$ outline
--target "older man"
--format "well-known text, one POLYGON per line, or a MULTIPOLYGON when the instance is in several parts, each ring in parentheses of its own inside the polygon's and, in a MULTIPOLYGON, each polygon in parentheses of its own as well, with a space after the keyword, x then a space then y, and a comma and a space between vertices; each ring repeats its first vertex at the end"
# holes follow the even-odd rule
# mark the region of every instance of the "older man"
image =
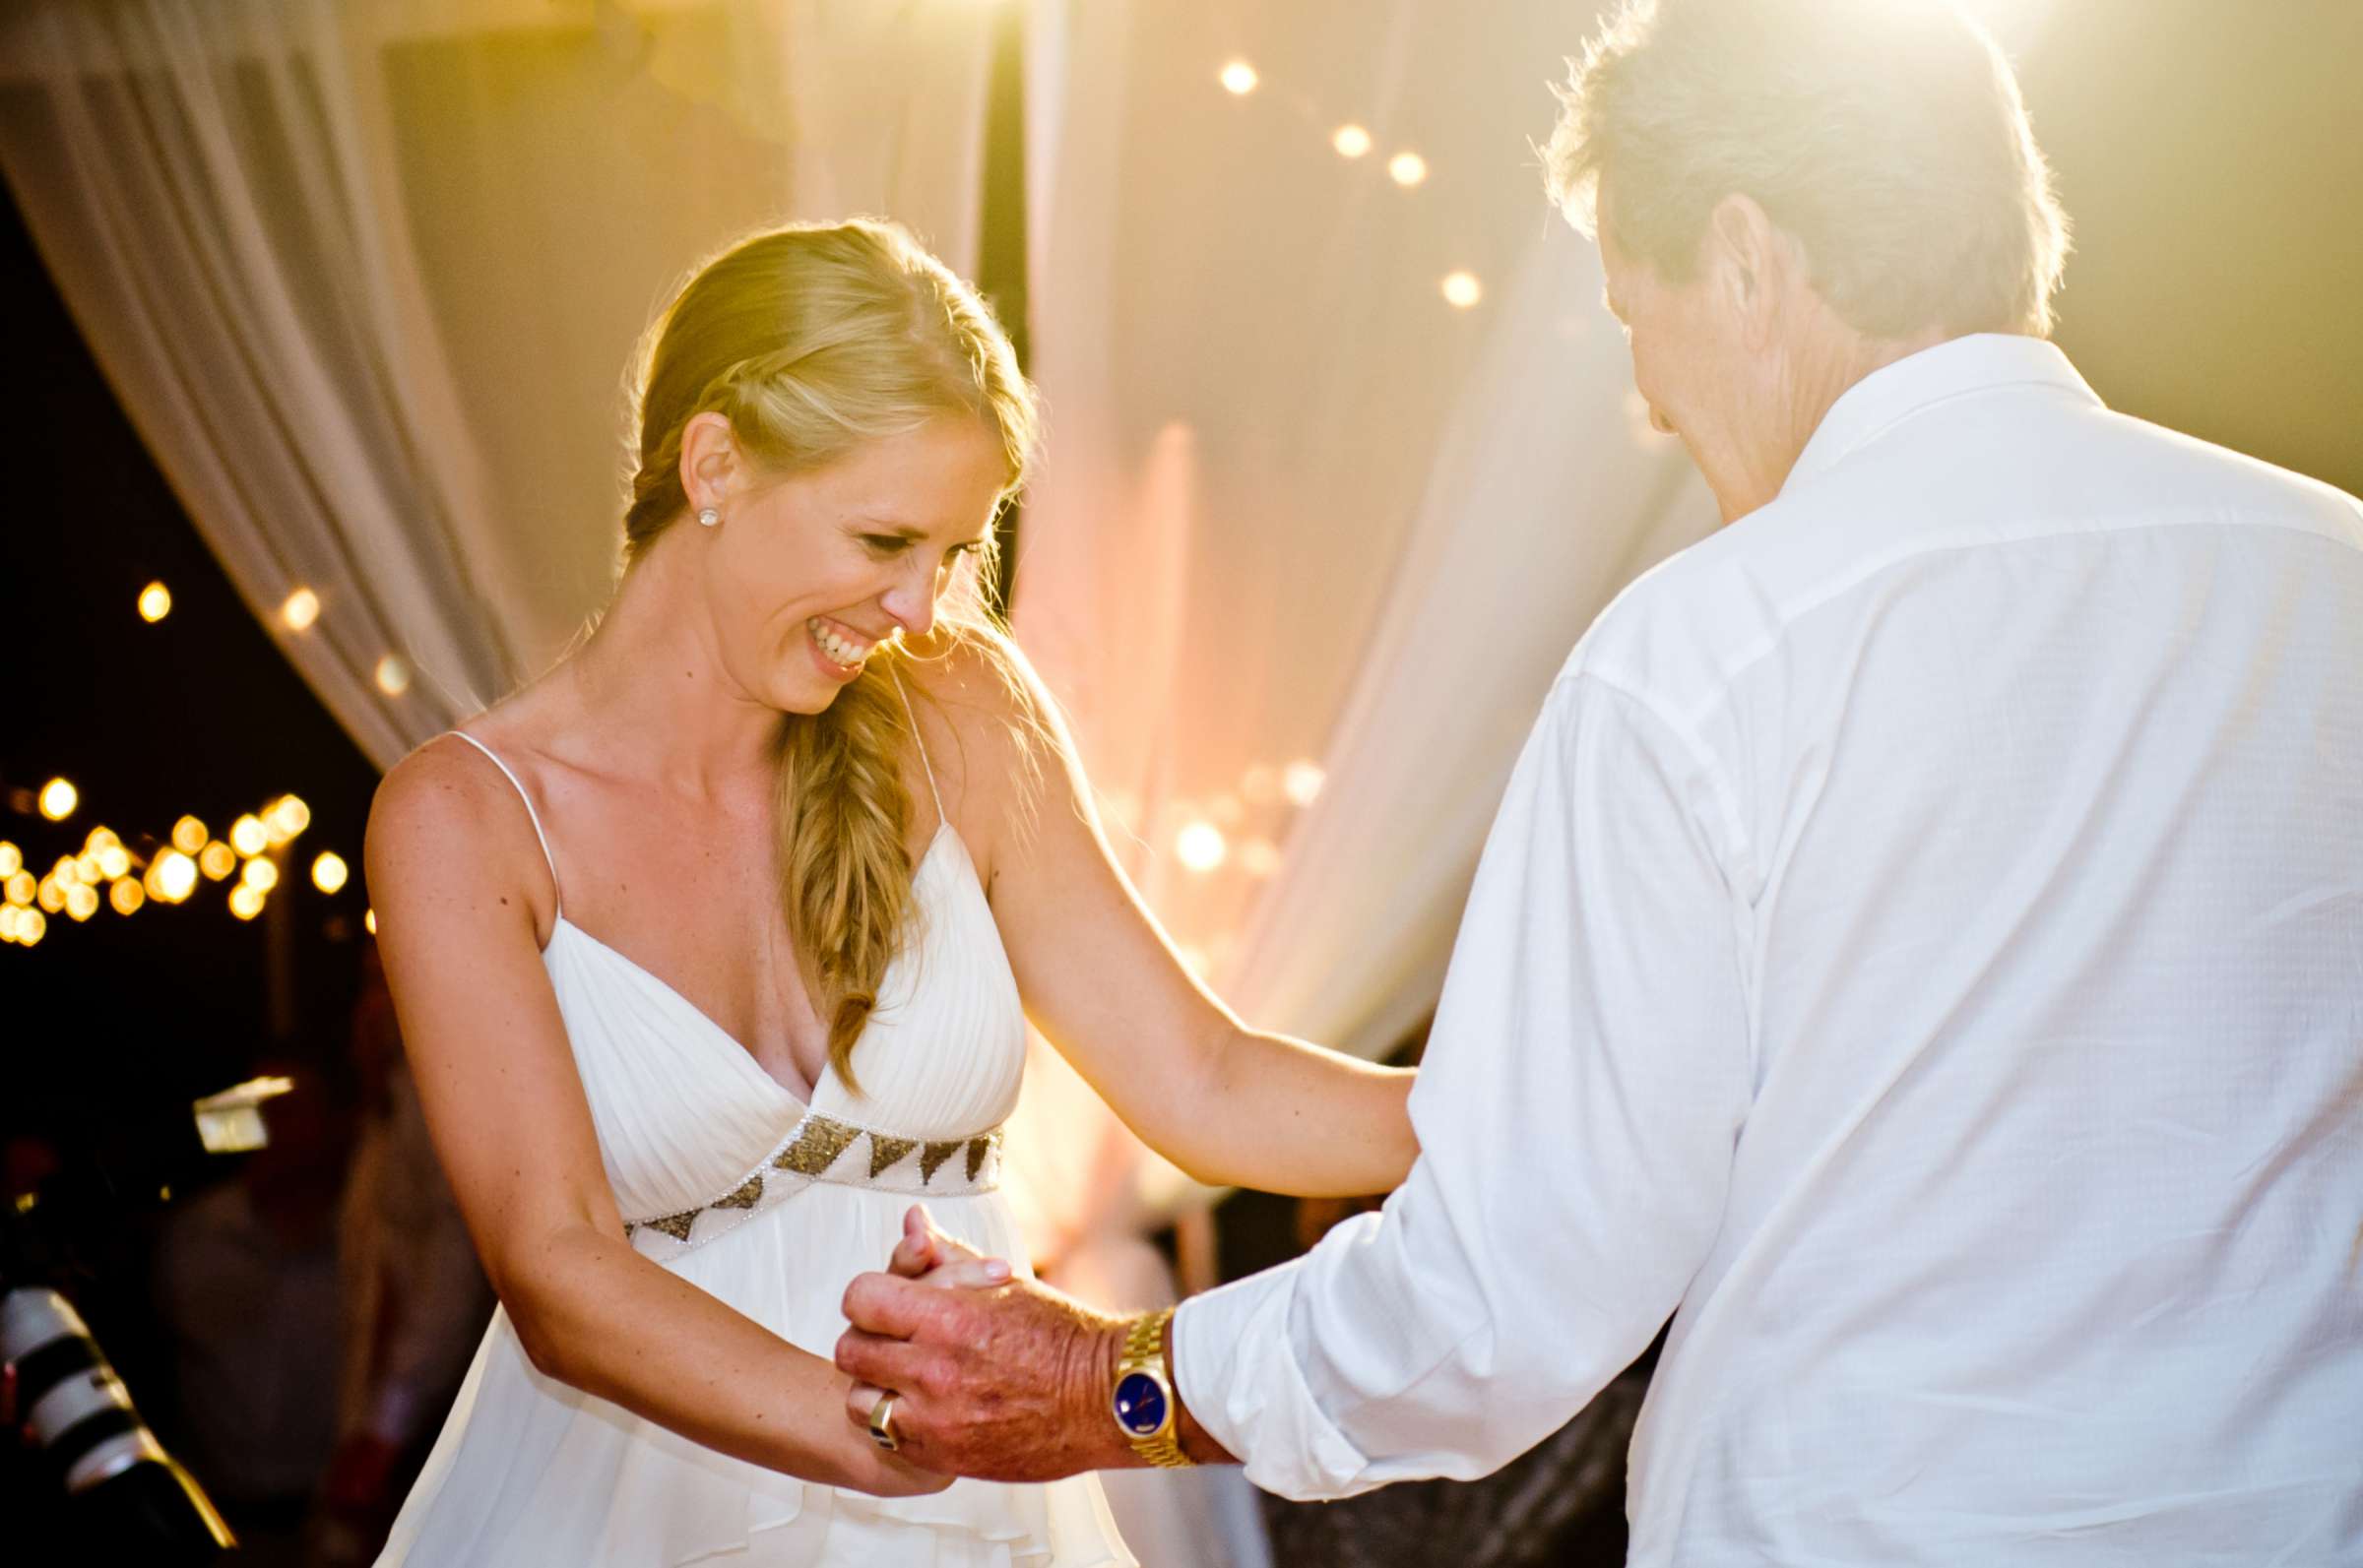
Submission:
MULTIPOLYGON (((1339 1228, 1308 1257, 1141 1322, 1114 1323, 1027 1286, 943 1290, 881 1275, 855 1282, 840 1365, 896 1399, 883 1433, 922 1465, 1016 1478, 1089 1466, 1243 1457, 1258 1484, 1301 1498, 1496 1468, 1564 1422, 1674 1314, 1631 1462, 1634 1563, 2227 1564, 2363 1562, 2363 508, 2341 493, 2107 410, 2044 335, 2065 233, 2007 63, 1952 13, 1903 0, 1670 0, 1627 9, 1586 47, 1548 155, 1558 199, 1596 235, 1640 390, 1703 470, 1730 527, 1633 584, 1573 650, 1511 781, 1472 892, 1413 1109, 1424 1156, 1384 1213, 1339 1228)), ((930 1261, 917 1234, 896 1260, 906 1273, 930 1261)))

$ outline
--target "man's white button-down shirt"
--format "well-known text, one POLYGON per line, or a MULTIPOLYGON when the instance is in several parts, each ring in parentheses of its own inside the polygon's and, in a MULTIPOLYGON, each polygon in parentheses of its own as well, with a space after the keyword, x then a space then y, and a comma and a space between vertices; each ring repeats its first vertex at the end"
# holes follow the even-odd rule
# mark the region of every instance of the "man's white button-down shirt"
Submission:
POLYGON ((1261 1486, 1298 1498, 1334 1497, 1409 1476, 1483 1474, 1554 1431, 1675 1316, 1631 1456, 1634 1564, 2315 1564, 2363 1562, 2363 507, 2335 490, 2107 410, 2051 345, 1985 335, 1944 344, 1871 374, 1831 408, 1776 500, 1632 584, 1580 641, 1542 710, 1482 857, 1412 1107, 1424 1155, 1384 1211, 1338 1227, 1306 1259, 1185 1303, 1175 1328, 1182 1394, 1261 1486))

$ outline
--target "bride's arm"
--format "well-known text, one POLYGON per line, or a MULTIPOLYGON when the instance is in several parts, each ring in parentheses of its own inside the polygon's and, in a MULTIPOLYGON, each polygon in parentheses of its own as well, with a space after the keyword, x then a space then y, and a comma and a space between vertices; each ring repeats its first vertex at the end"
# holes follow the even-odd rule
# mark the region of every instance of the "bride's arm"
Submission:
POLYGON ((490 1280, 533 1364, 547 1375, 623 1407, 710 1448, 806 1479, 887 1495, 933 1491, 944 1483, 886 1455, 844 1422, 845 1375, 637 1253, 627 1241, 605 1176, 588 1106, 536 940, 552 893, 521 806, 499 777, 454 742, 417 752, 388 775, 373 805, 366 843, 368 879, 386 970, 432 1139, 490 1280))
POLYGON ((946 728, 960 786, 953 809, 965 836, 989 844, 989 897, 1029 1016, 1100 1096, 1147 1145, 1198 1181, 1306 1196, 1347 1196, 1392 1191, 1419 1153, 1405 1108, 1413 1073, 1378 1067, 1306 1041, 1247 1028, 1189 973, 1118 866, 1102 832, 1087 783, 1056 712, 1013 648, 1008 674, 1031 688, 1041 721, 1034 767, 1021 764, 1010 735, 1019 701, 982 656, 963 652, 926 669, 941 698, 924 721, 946 728))

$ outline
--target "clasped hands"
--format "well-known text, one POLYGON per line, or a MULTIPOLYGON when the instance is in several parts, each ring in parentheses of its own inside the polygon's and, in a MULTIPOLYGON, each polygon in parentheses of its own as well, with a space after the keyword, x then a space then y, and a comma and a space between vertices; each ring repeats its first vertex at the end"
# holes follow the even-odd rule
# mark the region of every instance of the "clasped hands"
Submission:
POLYGON ((886 1272, 860 1275, 847 1286, 842 1308, 851 1326, 836 1345, 835 1363, 854 1380, 844 1411, 867 1439, 872 1411, 886 1393, 895 1395, 889 1422, 897 1457, 929 1472, 1010 1482, 1035 1482, 1131 1463, 1129 1451, 1109 1413, 1108 1399, 1121 1351, 1122 1324, 964 1246, 933 1227, 923 1207, 913 1206, 886 1272))

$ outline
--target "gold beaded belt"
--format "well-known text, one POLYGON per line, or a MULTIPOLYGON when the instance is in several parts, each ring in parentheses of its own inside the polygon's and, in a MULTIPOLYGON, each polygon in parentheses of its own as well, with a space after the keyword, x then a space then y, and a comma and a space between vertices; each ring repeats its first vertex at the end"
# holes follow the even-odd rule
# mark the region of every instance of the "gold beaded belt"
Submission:
POLYGON ((936 1140, 900 1137, 808 1111, 773 1151, 729 1191, 693 1209, 627 1222, 624 1232, 640 1253, 662 1262, 709 1241, 820 1180, 925 1197, 973 1195, 997 1189, 1003 1129, 999 1126, 960 1139, 936 1140), (866 1144, 866 1161, 852 1155, 856 1144, 866 1144))

